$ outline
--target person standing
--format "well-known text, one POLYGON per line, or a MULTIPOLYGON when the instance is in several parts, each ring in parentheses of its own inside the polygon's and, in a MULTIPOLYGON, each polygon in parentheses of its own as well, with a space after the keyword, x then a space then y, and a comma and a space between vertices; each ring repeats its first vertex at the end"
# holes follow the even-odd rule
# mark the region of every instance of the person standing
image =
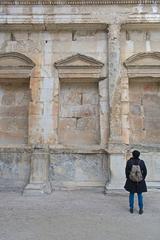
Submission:
POLYGON ((147 192, 147 188, 145 180, 147 173, 147 169, 145 164, 144 161, 139 158, 140 154, 140 152, 136 150, 135 149, 132 153, 132 156, 127 162, 125 170, 126 177, 126 181, 125 186, 124 185, 125 190, 129 192, 129 207, 130 213, 133 213, 134 209, 134 196, 136 192, 138 197, 139 214, 143 214, 143 197, 142 193, 145 192, 147 192))

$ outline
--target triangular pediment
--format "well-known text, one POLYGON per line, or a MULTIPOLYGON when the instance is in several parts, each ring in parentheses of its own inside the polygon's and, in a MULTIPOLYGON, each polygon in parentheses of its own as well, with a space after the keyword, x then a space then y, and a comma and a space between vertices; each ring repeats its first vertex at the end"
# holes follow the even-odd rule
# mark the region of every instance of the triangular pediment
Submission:
POLYGON ((0 66, 1 70, 3 68, 15 68, 13 67, 18 68, 32 68, 36 65, 32 62, 33 61, 24 55, 19 53, 13 52, 10 53, 6 53, 0 54, 0 66))
POLYGON ((99 61, 95 59, 94 58, 79 54, 77 54, 72 56, 71 56, 65 59, 59 61, 55 63, 56 68, 101 68, 105 65, 99 61))
POLYGON ((148 66, 148 68, 155 67, 160 67, 160 52, 148 52, 144 53, 139 53, 132 56, 128 58, 125 62, 126 63, 124 63, 127 68, 138 67, 143 67, 147 68, 148 66))

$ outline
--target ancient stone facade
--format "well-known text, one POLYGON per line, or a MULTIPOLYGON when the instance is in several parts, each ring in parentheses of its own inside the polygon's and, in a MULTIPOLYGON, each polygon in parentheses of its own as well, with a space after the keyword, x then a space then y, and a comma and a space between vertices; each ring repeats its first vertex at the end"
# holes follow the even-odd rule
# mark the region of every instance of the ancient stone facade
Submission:
POLYGON ((160 187, 160 93, 160 8, 159 1, 107 1, 62 1, 17 1, 9 0, 0 2, 0 140, 0 190, 24 191, 24 194, 50 192, 55 189, 71 189, 97 187, 105 188, 122 188, 125 180, 124 170, 126 162, 133 149, 139 149, 148 167, 148 186, 160 187))

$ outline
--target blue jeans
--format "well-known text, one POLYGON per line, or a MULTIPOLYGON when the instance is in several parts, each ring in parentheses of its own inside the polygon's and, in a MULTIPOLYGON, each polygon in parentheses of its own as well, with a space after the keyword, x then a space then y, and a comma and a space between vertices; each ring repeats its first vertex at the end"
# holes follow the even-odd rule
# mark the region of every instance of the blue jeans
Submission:
MULTIPOLYGON (((140 209, 143 209, 143 197, 142 193, 137 193, 138 199, 138 205, 140 209)), ((130 193, 129 198, 129 204, 130 208, 132 208, 133 210, 134 206, 134 193, 130 193)))

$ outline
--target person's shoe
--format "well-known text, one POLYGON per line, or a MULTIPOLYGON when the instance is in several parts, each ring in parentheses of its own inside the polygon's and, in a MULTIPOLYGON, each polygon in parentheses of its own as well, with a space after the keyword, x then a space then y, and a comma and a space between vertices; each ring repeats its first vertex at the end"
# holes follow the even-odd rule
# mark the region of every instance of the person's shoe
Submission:
POLYGON ((143 214, 143 209, 139 209, 139 213, 140 215, 143 214))
POLYGON ((133 213, 133 208, 130 208, 130 213, 133 213))

